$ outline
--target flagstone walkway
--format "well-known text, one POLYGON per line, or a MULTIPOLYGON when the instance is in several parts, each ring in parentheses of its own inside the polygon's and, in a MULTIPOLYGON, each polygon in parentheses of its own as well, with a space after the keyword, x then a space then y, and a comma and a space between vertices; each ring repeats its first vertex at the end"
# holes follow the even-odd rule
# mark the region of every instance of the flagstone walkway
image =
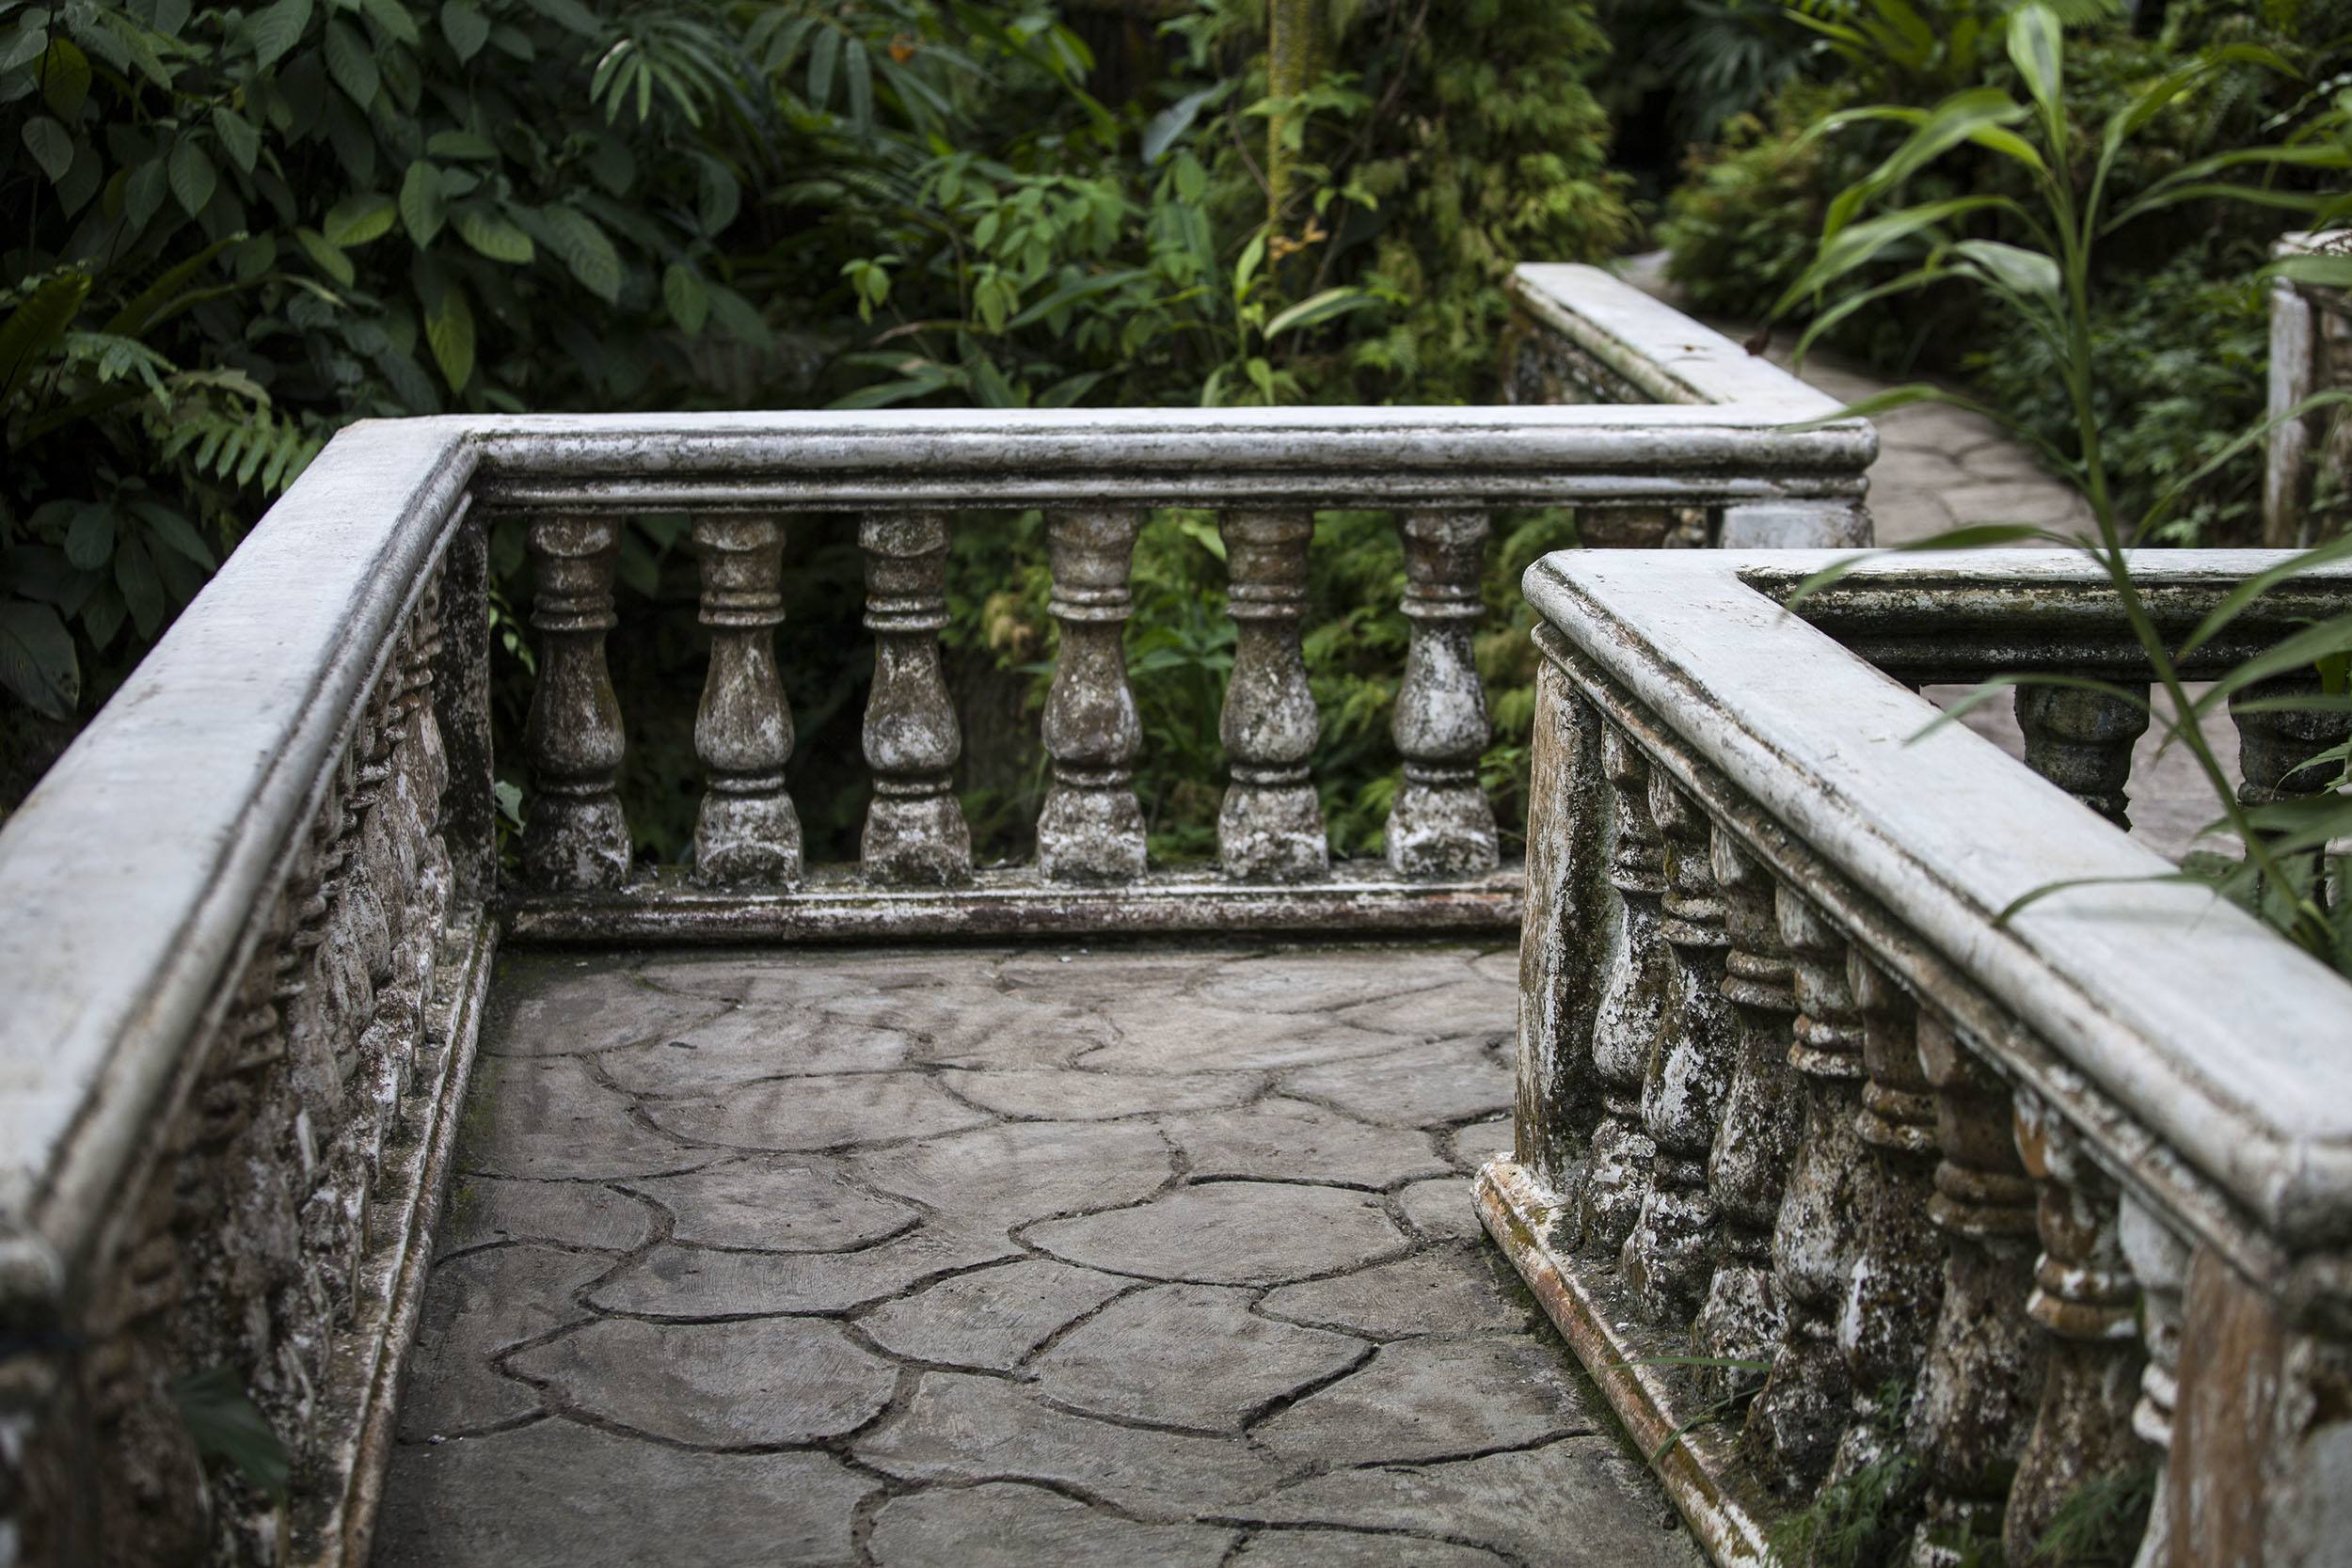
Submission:
POLYGON ((1468 1172, 1508 1140, 1516 953, 1422 947, 1308 951, 825 951, 718 957, 538 954, 502 959, 406 1390, 374 1560, 389 1568, 770 1564, 1502 1568, 1696 1568, 1699 1559, 1661 1495, 1471 1215, 1468 1172))

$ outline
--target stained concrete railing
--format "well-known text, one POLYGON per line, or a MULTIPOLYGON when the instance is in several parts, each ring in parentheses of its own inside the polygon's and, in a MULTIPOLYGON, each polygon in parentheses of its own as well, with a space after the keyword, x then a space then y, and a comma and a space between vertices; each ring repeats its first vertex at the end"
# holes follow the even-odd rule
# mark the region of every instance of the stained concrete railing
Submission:
POLYGON ((495 944, 502 939, 865 939, 932 933, 1270 928, 1453 930, 1515 925, 1521 894, 1475 780, 1486 719, 1468 650, 1488 508, 1564 502, 1590 518, 1695 509, 1726 532, 1808 516, 1850 536, 1875 436, 1860 420, 1784 431, 1819 410, 1761 403, 1731 407, 839 414, 420 420, 356 425, 328 445, 0 833, 0 1562, 360 1560, 495 944), (1056 777, 1032 868, 975 871, 950 781, 960 741, 940 677, 941 557, 958 509, 1047 508, 1064 654, 1043 721, 1056 777), (1241 633, 1224 734, 1233 766, 1216 871, 1149 866, 1127 780, 1137 740, 1120 642, 1129 548, 1145 508, 1169 504, 1220 508, 1241 633), (1385 864, 1328 866, 1311 777, 1317 721, 1299 659, 1300 585, 1315 507, 1392 507, 1406 539, 1412 636, 1398 710, 1403 779, 1385 864), (692 868, 658 876, 633 863, 614 778, 628 729, 605 672, 618 519, 653 509, 691 515, 712 643, 695 742, 708 779, 692 868), (878 787, 859 865, 803 868, 783 772, 792 741, 770 639, 796 511, 860 513, 877 671, 864 739, 878 787), (521 517, 537 564, 538 680, 525 746, 532 786, 517 879, 501 880, 490 721, 486 518, 521 517), (291 1452, 289 1497, 199 1449, 189 1412, 250 1404, 291 1452))
MULTIPOLYGON (((1530 828, 1516 1151, 1481 1174, 1481 1213, 1634 1433, 1717 1561, 1802 1560, 1806 1539, 1871 1564, 2062 1561, 2053 1531, 2116 1534, 2141 1566, 2343 1562, 2352 1525, 2352 986, 2219 898, 2118 832, 2144 709, 2081 688, 2020 689, 2029 770, 1917 696, 1915 685, 2047 671, 2144 684, 2149 672, 2102 572, 2074 554, 2018 552, 1871 562, 1789 614, 1782 606, 1822 556, 1613 552, 1547 557, 1527 574, 1543 651, 1530 828)), ((2237 711, 2246 799, 2269 802, 2336 775, 2296 771, 2352 725, 2343 713, 2237 711)), ((2143 552, 2134 566, 2160 628, 2175 640, 2274 555, 2143 552)), ((2352 571, 2293 578, 2197 654, 2187 674, 2206 676, 2352 601, 2352 571)))
MULTIPOLYGON (((2317 393, 2352 388, 2352 292, 2277 277, 2269 285, 2269 347, 2266 416, 2275 422, 2267 440, 2264 493, 2264 544, 2273 547, 2302 547, 2316 543, 2311 514, 2319 474, 2342 475, 2352 453, 2352 425, 2342 407, 2320 408, 2287 417, 2317 393)), ((2274 246, 2274 256, 2352 255, 2352 230, 2286 234, 2274 246)))

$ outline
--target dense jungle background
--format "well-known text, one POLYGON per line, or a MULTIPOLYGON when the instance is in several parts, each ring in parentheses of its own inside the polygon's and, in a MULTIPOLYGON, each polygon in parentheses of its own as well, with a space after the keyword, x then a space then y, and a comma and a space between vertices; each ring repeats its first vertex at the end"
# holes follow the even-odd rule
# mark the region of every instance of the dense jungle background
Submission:
MULTIPOLYGON (((295 0, 198 9, 184 0, 0 4, 1 272, 0 809, 12 806, 325 439, 348 420, 463 410, 1486 402, 1495 395, 1504 273, 1518 260, 1603 260, 1661 243, 1693 309, 1754 323, 1812 260, 1830 201, 1903 138, 1900 122, 1824 119, 1868 103, 1923 107, 2010 75, 1993 0, 295 0), (1269 12, 1304 48, 1268 53, 1269 12)), ((2110 247, 2093 294, 2116 470, 2152 491, 2212 458, 2260 410, 2264 310, 2256 270, 2295 207, 2187 200, 2153 213, 2110 247)), ((2346 78, 2352 0, 2145 0, 2135 12, 2071 0, 2067 109, 2090 126, 2186 55, 2260 45, 2164 106, 2118 167, 2120 196, 2330 115, 2346 78)), ((950 673, 965 725, 964 800, 984 859, 1022 854, 1045 780, 1035 723, 1054 658, 1041 516, 969 517, 951 557, 950 673)), ((1216 724, 1232 643, 1214 519, 1168 513, 1144 532, 1128 651, 1147 729, 1138 785, 1161 856, 1207 853, 1223 774, 1216 724)), ((1317 771, 1339 853, 1375 850, 1395 769, 1387 726, 1405 641, 1402 557, 1388 515, 1330 514, 1319 525, 1308 652, 1326 726, 1317 771)), ((866 791, 856 735, 869 673, 852 518, 792 523, 780 655, 800 735, 792 779, 814 862, 851 858, 866 791)), ((633 519, 612 658, 631 741, 624 791, 646 858, 682 856, 700 787, 690 736, 703 647, 685 518, 633 519)), ((1979 319, 1979 295, 1960 289, 1864 304, 1829 339, 1877 366, 1955 377, 2066 434, 2072 418, 2029 340, 1979 319)), ((1514 832, 1534 670, 1515 580, 1530 558, 1575 540, 1569 515, 1499 517, 1481 657, 1497 723, 1488 780, 1514 832)), ((529 581, 518 531, 496 531, 501 721, 516 736, 530 682, 529 581)), ((2252 531, 2260 457, 2249 452, 2201 481, 2168 541, 2242 544, 2252 531)), ((1914 179, 1914 200, 2015 178, 1965 148, 1914 179)), ((1899 245, 1871 263, 1891 280, 1912 263, 1899 245)))

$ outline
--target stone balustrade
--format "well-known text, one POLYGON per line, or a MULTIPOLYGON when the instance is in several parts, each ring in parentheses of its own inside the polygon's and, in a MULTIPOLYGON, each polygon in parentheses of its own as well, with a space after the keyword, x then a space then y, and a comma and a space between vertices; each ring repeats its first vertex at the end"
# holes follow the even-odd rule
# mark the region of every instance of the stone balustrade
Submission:
MULTIPOLYGON (((2341 1562, 2352 1521, 2352 987, 2288 943, 2120 833, 2143 712, 2113 696, 2021 687, 2026 767, 1916 696, 1917 685, 2032 672, 2150 678, 2118 601, 2097 565, 2058 551, 1873 561, 1789 613, 1782 608, 1820 556, 1615 552, 1549 556, 1527 574, 1544 655, 1532 799, 1516 1149, 1480 1176, 1482 1215, 1632 1432, 1717 1561, 1804 1563, 1807 1541, 1910 1567, 2136 1559, 2139 1568, 2341 1562)), ((2249 801, 2273 801, 2326 783, 2301 763, 2352 733, 2344 714, 2237 713, 2249 801)), ((2141 552, 2134 567, 2161 630, 2175 640, 2275 555, 2141 552)), ((2186 673, 2206 678, 2352 599, 2352 571, 2298 577, 2196 655, 2186 673)))
POLYGON ((500 942, 899 939, 1170 930, 1493 931, 1518 923, 1522 874, 1502 850, 1477 770, 1489 728, 1471 651, 1492 511, 1560 503, 1591 516, 1810 509, 1823 530, 1851 530, 1875 436, 1861 420, 1786 431, 1813 408, 1745 407, 991 412, 420 420, 360 424, 330 443, 0 833, 0 1560, 29 1563, 360 1562, 492 960, 500 942), (1028 507, 1045 512, 1061 651, 1041 723, 1052 772, 1033 867, 977 867, 954 785, 962 741, 943 674, 944 562, 955 531, 1028 507), (1231 764, 1216 865, 1153 866, 1132 780, 1143 742, 1122 647, 1132 551, 1154 507, 1213 508, 1227 544, 1240 651, 1222 726, 1231 764), (1410 640, 1394 726, 1401 779, 1385 862, 1331 863, 1314 778, 1319 724, 1300 652, 1316 511, 1390 509, 1403 536, 1410 640), (691 864, 653 870, 634 856, 621 787, 636 724, 611 680, 625 519, 652 510, 689 517, 709 646, 691 736, 704 781, 691 864), (796 738, 773 637, 807 513, 856 515, 875 671, 862 737, 875 792, 856 865, 806 865, 788 776, 796 738), (525 823, 502 869, 490 721, 489 520, 523 524, 535 669, 520 761, 525 823), (285 1444, 286 1489, 199 1449, 198 1404, 265 1426, 285 1444))

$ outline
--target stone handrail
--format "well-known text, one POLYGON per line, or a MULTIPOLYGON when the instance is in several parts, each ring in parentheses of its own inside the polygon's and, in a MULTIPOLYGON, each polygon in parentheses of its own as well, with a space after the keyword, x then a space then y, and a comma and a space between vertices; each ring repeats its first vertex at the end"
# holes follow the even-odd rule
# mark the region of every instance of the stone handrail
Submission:
MULTIPOLYGON (((2268 292, 2269 335, 2266 417, 2276 422, 2267 440, 2263 504, 2264 543, 2270 547, 2298 547, 2314 544, 2308 515, 2318 472, 2344 472, 2352 428, 2342 408, 2315 410, 2288 420, 2287 415, 2316 393, 2352 387, 2352 295, 2343 289, 2320 287, 2285 277, 2274 277, 2268 292)), ((2352 231, 2285 234, 2272 247, 2276 258, 2352 251, 2352 231)))
MULTIPOLYGON (((1827 556, 1611 553, 1547 557, 1526 578, 1545 624, 1530 829, 1516 1150, 1481 1174, 1481 1212, 1645 1449, 1696 1532, 1722 1563, 1794 1560, 1806 1531, 1842 1531, 1864 1561, 1946 1564, 1999 1543, 2010 1563, 2033 1562, 2057 1522, 2137 1523, 2135 1484, 2156 1476, 2139 1564, 2320 1563, 2352 1539, 2352 1497, 2342 1484, 2352 1348, 2352 987, 2277 936, 2117 831, 2144 711, 2113 696, 2053 687, 2020 689, 2028 770, 1963 725, 1941 726, 1915 684, 2036 671, 2148 680, 2105 576, 2073 553, 2004 552, 1937 561, 1876 559, 1790 613, 1782 605, 1827 556)), ((2271 555, 2141 552, 2134 565, 2161 627, 2175 640, 2271 555)), ((2344 716, 2237 711, 2248 800, 2285 799, 2304 760, 2344 736, 2344 716)), ((2352 573, 2335 570, 2258 605, 2185 672, 2203 677, 2352 597, 2352 573)))
POLYGON ((855 939, 931 933, 1263 928, 1489 929, 1517 923, 1520 894, 1475 773, 1488 727, 1470 650, 1488 509, 1551 501, 1602 514, 1814 518, 1827 537, 1851 536, 1876 438, 1862 420, 1788 432, 1788 410, 1674 407, 445 418, 357 425, 329 443, 0 833, 0 1534, 25 1561, 340 1561, 364 1559, 384 1446, 495 945, 512 939, 855 939), (939 667, 943 555, 958 509, 1045 508, 1063 655, 1042 721, 1054 774, 1035 867, 975 870, 950 778, 961 744, 939 667), (1232 768, 1215 869, 1148 867, 1129 777, 1139 738, 1120 646, 1130 546, 1152 505, 1218 508, 1240 641, 1223 732, 1232 768), (1399 789, 1385 864, 1329 866, 1311 770, 1317 723, 1299 653, 1303 568, 1316 506, 1393 507, 1406 542, 1410 643, 1398 704, 1399 789), (691 869, 656 876, 634 864, 614 778, 628 726, 605 670, 620 518, 647 508, 691 514, 711 646, 694 742, 707 780, 691 869), (859 513, 877 670, 864 736, 877 792, 858 865, 804 867, 784 771, 793 742, 772 646, 793 513, 859 513), (499 868, 490 716, 487 518, 519 516, 534 561, 537 679, 524 747, 532 785, 516 875, 499 868), (291 1449, 291 1498, 197 1453, 183 1409, 246 1399, 291 1449))

